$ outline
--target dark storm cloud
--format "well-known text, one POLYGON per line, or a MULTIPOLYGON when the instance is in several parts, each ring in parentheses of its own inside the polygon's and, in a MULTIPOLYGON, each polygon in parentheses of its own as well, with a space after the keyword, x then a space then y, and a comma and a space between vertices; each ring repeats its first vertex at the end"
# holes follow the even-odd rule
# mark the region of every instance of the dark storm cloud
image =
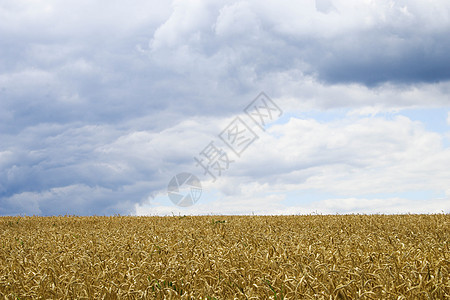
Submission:
POLYGON ((387 29, 385 30, 362 32, 357 35, 329 41, 329 43, 319 45, 319 51, 314 51, 319 55, 312 58, 315 67, 315 71, 320 79, 332 83, 346 83, 353 82, 360 83, 370 86, 386 82, 410 84, 423 82, 427 83, 445 81, 450 79, 450 58, 447 54, 450 50, 450 42, 446 37, 450 35, 450 30, 427 35, 413 32, 409 32, 405 35, 400 32, 391 32, 387 29))

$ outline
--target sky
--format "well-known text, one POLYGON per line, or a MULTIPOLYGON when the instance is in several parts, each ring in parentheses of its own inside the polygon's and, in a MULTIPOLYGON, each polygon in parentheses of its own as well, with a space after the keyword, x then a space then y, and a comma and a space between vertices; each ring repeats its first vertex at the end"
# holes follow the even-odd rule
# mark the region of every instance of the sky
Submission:
POLYGON ((450 2, 446 0, 375 1, 365 0, 254 1, 186 0, 164 1, 0 0, 0 215, 158 215, 243 214, 450 213, 450 28, 450 2), (176 206, 169 197, 168 184, 181 173, 192 174, 201 187, 201 193, 189 207, 176 206), (242 151, 235 152, 225 143, 234 137, 242 151), (258 123, 255 106, 266 121, 261 128, 258 123), (212 163, 204 169, 199 162, 212 163))

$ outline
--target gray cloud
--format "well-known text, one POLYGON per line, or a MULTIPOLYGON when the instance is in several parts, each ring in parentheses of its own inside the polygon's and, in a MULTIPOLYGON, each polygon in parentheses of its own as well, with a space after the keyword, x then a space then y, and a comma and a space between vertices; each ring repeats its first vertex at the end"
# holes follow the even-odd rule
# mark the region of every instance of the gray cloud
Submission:
POLYGON ((449 79, 450 61, 446 54, 450 49, 450 44, 446 38, 449 33, 450 15, 450 6, 444 1, 427 4, 420 2, 397 2, 391 5, 383 2, 378 5, 337 1, 328 3, 321 1, 318 6, 331 8, 326 15, 316 11, 316 7, 306 4, 301 8, 287 1, 284 6, 273 6, 266 3, 239 2, 219 7, 196 4, 195 9, 185 9, 190 4, 178 5, 170 18, 156 30, 150 46, 159 61, 166 62, 169 55, 174 58, 168 65, 181 72, 195 72, 195 70, 215 76, 222 72, 231 72, 228 77, 235 76, 243 83, 252 77, 257 81, 259 77, 269 73, 283 72, 295 69, 329 83, 359 83, 372 86, 387 82, 398 83, 412 83, 445 81, 449 79), (195 13, 205 17, 193 22, 190 15, 195 13), (212 75, 209 66, 215 66, 212 75), (245 73, 241 73, 243 69, 249 70, 245 73))

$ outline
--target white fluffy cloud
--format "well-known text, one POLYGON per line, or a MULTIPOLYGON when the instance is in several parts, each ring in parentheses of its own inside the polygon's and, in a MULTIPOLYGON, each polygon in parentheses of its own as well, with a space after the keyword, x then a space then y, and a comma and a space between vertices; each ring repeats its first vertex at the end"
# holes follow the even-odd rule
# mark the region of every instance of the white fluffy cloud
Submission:
MULTIPOLYGON (((250 146, 240 158, 233 156, 234 162, 226 172, 225 176, 214 182, 207 176, 202 177, 204 185, 204 195, 199 203, 189 209, 179 209, 159 200, 141 204, 136 207, 136 214, 199 214, 218 213, 231 214, 242 213, 246 214, 303 213, 319 212, 324 213, 348 212, 359 213, 391 213, 412 212, 416 213, 449 211, 448 196, 435 196, 446 192, 450 178, 450 172, 446 166, 450 163, 450 150, 443 146, 443 135, 426 130, 421 122, 414 121, 400 114, 393 114, 388 116, 352 117, 325 122, 319 122, 313 119, 304 119, 292 118, 286 123, 273 126, 267 133, 260 133, 260 139, 250 146), (323 200, 303 199, 311 195, 311 191, 321 194, 333 195, 337 198, 323 198, 323 200), (307 204, 301 205, 292 205, 306 200, 307 204), (410 199, 399 197, 403 195, 414 196, 410 199), (385 195, 401 195, 391 197, 385 195)), ((201 177, 203 171, 192 169, 188 170, 201 177)))

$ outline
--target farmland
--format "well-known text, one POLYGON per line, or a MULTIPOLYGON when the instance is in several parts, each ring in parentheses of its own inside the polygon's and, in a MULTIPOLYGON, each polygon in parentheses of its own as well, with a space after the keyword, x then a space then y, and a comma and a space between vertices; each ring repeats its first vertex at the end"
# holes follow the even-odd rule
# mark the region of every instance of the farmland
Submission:
POLYGON ((199 216, 133 217, 129 216, 95 217, 62 216, 58 217, 0 217, 0 297, 7 299, 53 298, 108 299, 296 299, 450 299, 450 250, 450 215, 446 214, 428 215, 336 215, 280 216, 199 216))

